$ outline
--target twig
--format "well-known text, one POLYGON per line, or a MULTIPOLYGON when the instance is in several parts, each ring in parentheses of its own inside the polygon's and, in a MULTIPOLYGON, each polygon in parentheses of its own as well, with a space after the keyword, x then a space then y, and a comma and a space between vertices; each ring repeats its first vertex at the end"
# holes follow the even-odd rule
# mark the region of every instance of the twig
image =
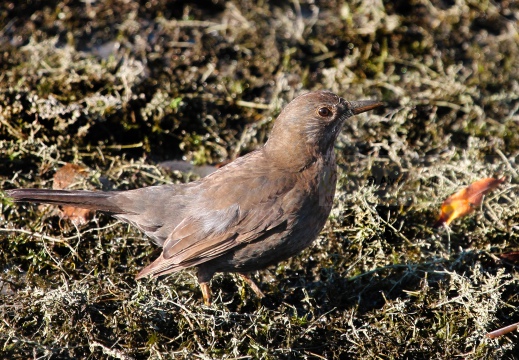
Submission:
POLYGON ((494 339, 501 336, 511 332, 518 329, 519 325, 519 321, 518 323, 512 324, 499 329, 493 331, 486 334, 486 336, 487 338, 494 339))
MULTIPOLYGON (((0 232, 11 232, 20 233, 28 235, 32 237, 39 237, 39 238, 57 243, 63 244, 81 261, 83 261, 79 255, 70 245, 66 240, 68 239, 63 240, 44 235, 36 232, 31 232, 26 230, 20 229, 14 229, 0 228, 0 232)), ((75 238, 76 236, 72 237, 70 238, 75 238)))

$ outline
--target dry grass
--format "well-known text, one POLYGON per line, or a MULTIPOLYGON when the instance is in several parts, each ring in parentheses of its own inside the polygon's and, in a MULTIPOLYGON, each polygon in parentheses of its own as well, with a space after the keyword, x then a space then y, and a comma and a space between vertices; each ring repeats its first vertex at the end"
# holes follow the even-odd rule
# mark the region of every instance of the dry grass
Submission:
POLYGON ((135 358, 222 358, 229 359, 280 358, 373 359, 516 358, 518 349, 516 332, 491 341, 484 336, 488 331, 519 321, 519 276, 517 263, 503 260, 498 255, 519 250, 518 224, 519 86, 519 3, 459 0, 316 2, 179 2, 154 1, 148 3, 99 1, 74 3, 58 1, 2 2, 0 11, 0 189, 19 187, 51 187, 53 173, 67 161, 84 165, 90 171, 76 188, 121 189, 192 180, 196 175, 167 170, 158 165, 164 160, 183 158, 200 165, 220 163, 257 148, 266 140, 271 121, 288 101, 305 89, 329 88, 349 99, 376 98, 387 102, 386 110, 360 116, 348 123, 336 147, 341 171, 335 206, 328 223, 315 245, 298 256, 256 275, 267 297, 260 301, 238 277, 219 274, 212 283, 217 299, 212 307, 203 306, 192 270, 158 280, 134 281, 134 275, 156 255, 156 248, 139 232, 100 213, 88 225, 78 228, 58 216, 51 206, 14 205, 6 198, 1 198, 0 227, 0 351, 3 358, 135 358), (489 195, 475 214, 455 221, 449 230, 432 228, 442 199, 479 178, 506 175, 507 183, 489 195))

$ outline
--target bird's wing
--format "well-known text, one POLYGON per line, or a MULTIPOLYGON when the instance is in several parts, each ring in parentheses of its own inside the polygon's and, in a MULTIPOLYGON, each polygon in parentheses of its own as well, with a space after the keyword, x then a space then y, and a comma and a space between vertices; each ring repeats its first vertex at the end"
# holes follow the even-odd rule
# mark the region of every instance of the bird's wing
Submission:
POLYGON ((215 258, 226 252, 234 247, 244 243, 253 241, 266 234, 285 227, 286 218, 285 213, 294 211, 293 207, 298 205, 298 195, 294 185, 295 181, 293 177, 285 174, 277 176, 272 173, 268 176, 252 170, 250 174, 237 175, 230 171, 231 175, 226 180, 226 174, 222 174, 218 182, 212 181, 207 182, 207 186, 197 190, 203 192, 194 210, 178 224, 164 243, 164 249, 162 255, 139 274, 138 278, 151 274, 162 274, 199 264, 215 258))

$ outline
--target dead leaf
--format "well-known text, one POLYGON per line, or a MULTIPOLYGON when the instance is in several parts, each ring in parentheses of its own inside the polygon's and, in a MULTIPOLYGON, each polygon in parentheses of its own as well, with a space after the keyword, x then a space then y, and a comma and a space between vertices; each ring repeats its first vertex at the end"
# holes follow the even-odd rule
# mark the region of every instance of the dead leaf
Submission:
POLYGON ((435 224, 435 228, 442 225, 448 225, 456 218, 465 216, 469 214, 481 205, 484 195, 495 188, 507 179, 503 177, 499 179, 493 178, 487 178, 476 181, 465 188, 450 196, 442 203, 440 216, 435 224))
POLYGON ((87 175, 87 169, 79 165, 75 164, 67 163, 56 172, 53 178, 53 189, 65 189, 75 182, 76 182, 87 175))
MULTIPOLYGON (((53 189, 65 189, 74 183, 80 180, 86 176, 88 172, 87 169, 79 165, 68 163, 57 171, 53 178, 53 189)), ((68 219, 77 225, 81 225, 85 224, 90 220, 94 213, 94 211, 70 206, 61 206, 61 218, 68 219)))

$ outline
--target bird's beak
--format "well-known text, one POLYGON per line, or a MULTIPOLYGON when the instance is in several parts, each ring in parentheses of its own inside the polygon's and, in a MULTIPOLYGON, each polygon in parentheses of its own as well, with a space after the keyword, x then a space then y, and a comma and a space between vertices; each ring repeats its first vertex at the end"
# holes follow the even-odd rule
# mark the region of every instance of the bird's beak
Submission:
POLYGON ((354 115, 356 115, 376 108, 384 105, 382 102, 370 100, 366 100, 362 101, 352 101, 348 102, 350 108, 354 115))

